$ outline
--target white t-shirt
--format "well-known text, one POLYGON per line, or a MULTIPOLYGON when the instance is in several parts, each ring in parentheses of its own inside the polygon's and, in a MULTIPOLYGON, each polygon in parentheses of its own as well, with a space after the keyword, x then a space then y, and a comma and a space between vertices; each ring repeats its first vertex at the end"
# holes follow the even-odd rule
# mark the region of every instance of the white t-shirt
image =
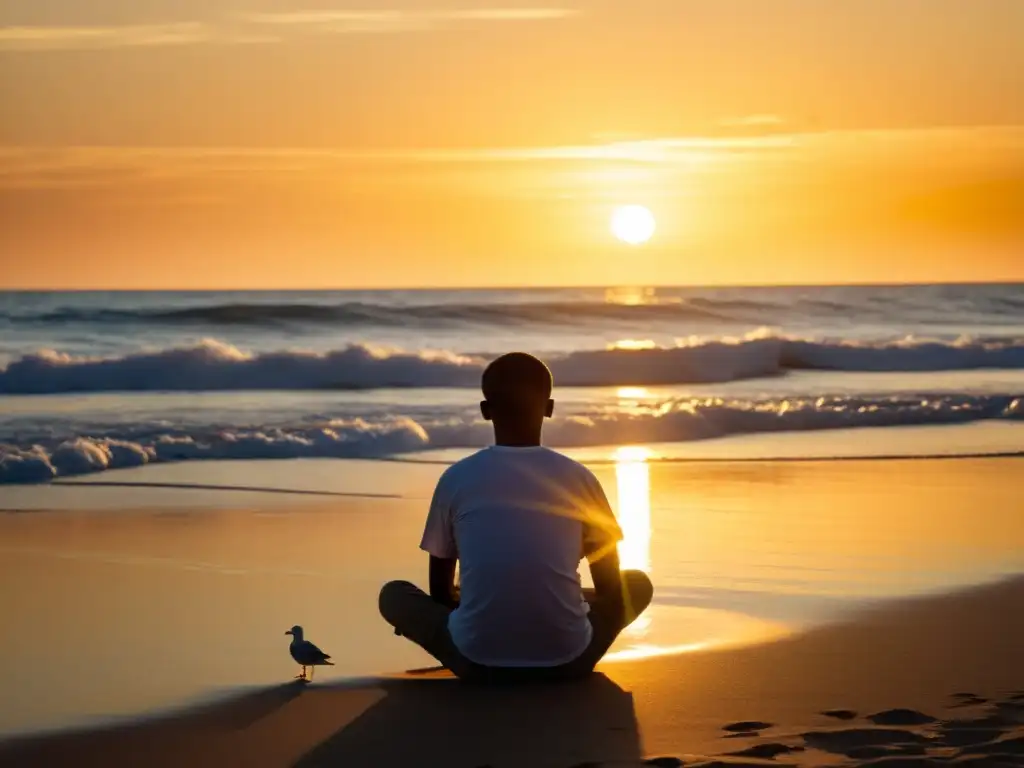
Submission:
POLYGON ((438 558, 458 558, 461 576, 460 606, 449 616, 448 629, 458 650, 471 661, 490 667, 552 667, 574 660, 588 647, 592 632, 582 594, 578 568, 583 555, 613 546, 623 537, 603 490, 592 473, 576 461, 544 447, 491 446, 451 466, 440 478, 431 503, 421 548, 438 558))

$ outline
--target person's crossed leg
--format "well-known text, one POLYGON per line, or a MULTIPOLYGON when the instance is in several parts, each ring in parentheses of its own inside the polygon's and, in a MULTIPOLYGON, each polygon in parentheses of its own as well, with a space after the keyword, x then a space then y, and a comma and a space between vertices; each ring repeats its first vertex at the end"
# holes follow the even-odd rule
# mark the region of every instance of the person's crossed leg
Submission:
POLYGON ((653 598, 653 584, 646 573, 636 570, 626 570, 621 572, 625 612, 621 619, 589 590, 584 590, 584 596, 590 605, 588 617, 593 629, 593 636, 590 644, 581 658, 577 660, 579 666, 584 673, 590 672, 605 654, 621 632, 638 618, 649 606, 653 598))
POLYGON ((452 609, 437 602, 416 585, 406 581, 393 581, 384 585, 379 596, 379 608, 381 615, 394 629, 396 634, 403 636, 415 643, 460 678, 470 676, 475 666, 458 651, 448 631, 447 622, 452 609))
MULTIPOLYGON (((383 586, 379 598, 380 615, 394 628, 396 634, 402 635, 418 645, 459 678, 470 680, 490 678, 492 670, 474 663, 461 654, 448 632, 447 623, 452 609, 437 602, 420 588, 407 581, 393 581, 383 586)), ((558 667, 517 670, 520 676, 527 677, 533 672, 540 677, 581 677, 589 674, 615 641, 620 633, 647 609, 653 598, 653 585, 646 573, 634 570, 622 571, 625 613, 621 620, 590 590, 583 590, 583 595, 590 607, 588 618, 592 628, 592 638, 586 649, 578 658, 558 667)))

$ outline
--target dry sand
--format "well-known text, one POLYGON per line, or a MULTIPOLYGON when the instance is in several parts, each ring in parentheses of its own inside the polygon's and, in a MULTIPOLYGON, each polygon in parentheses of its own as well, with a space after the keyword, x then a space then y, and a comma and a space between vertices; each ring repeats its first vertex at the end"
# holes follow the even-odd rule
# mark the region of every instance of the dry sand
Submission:
POLYGON ((9 742, 0 747, 0 765, 9 766, 396 766, 480 767, 635 765, 653 757, 665 758, 653 765, 737 763, 749 765, 1024 766, 1024 578, 952 594, 888 604, 844 624, 822 628, 783 641, 739 650, 687 654, 605 665, 590 680, 576 684, 485 689, 430 675, 394 677, 345 686, 285 684, 168 718, 125 726, 9 742))

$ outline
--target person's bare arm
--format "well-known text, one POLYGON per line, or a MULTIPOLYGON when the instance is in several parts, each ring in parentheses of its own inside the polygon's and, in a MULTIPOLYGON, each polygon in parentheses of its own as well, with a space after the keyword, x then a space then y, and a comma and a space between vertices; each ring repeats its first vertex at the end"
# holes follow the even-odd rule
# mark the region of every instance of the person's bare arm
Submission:
POLYGON ((457 608, 459 603, 455 584, 456 558, 441 558, 431 555, 429 559, 429 592, 434 601, 452 609, 457 608))
POLYGON ((612 546, 588 555, 589 566, 595 590, 595 602, 601 604, 604 611, 617 622, 624 622, 625 616, 625 605, 619 559, 616 547, 612 546))
POLYGON ((429 594, 435 602, 453 608, 458 606, 458 596, 455 586, 455 575, 458 551, 455 539, 453 520, 453 503, 454 493, 451 472, 447 470, 440 478, 433 494, 420 547, 429 554, 429 594))
POLYGON ((594 603, 600 603, 603 611, 617 622, 624 621, 625 613, 625 602, 617 544, 622 538, 622 534, 600 482, 594 476, 588 475, 588 489, 583 497, 587 499, 583 531, 583 553, 588 561, 594 587, 594 603))

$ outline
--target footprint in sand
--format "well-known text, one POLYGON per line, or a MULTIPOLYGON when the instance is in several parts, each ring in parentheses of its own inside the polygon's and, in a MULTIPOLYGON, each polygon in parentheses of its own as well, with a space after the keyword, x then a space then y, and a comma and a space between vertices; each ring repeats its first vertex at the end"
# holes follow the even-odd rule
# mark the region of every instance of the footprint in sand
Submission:
POLYGON ((962 728, 944 722, 939 738, 939 745, 957 748, 987 743, 1003 735, 1005 730, 996 728, 962 728))
POLYGON ((868 761, 860 765, 867 765, 905 766, 904 768, 921 765, 931 765, 930 758, 923 757, 926 753, 925 748, 918 745, 903 745, 905 746, 882 747, 861 747, 848 750, 843 754, 855 760, 868 761))
POLYGON ((936 718, 915 710, 899 708, 882 711, 868 716, 868 720, 877 725, 888 726, 910 726, 930 724, 936 722, 936 718))
POLYGON ((761 743, 743 750, 727 753, 729 756, 738 757, 745 757, 772 760, 781 755, 796 752, 802 752, 806 749, 801 746, 792 746, 781 743, 761 743))
POLYGON ((978 745, 974 745, 961 750, 959 757, 985 756, 1006 758, 1009 764, 1024 765, 1024 741, 1024 736, 1014 737, 978 745))
POLYGON ((884 752, 878 754, 908 753, 902 750, 910 748, 912 752, 917 752, 916 747, 930 745, 930 739, 908 730, 889 728, 852 728, 843 730, 827 731, 812 731, 804 733, 802 737, 807 746, 835 754, 854 756, 862 754, 865 748, 885 748, 884 752))
POLYGON ((773 724, 761 721, 739 721, 723 726, 723 730, 733 733, 753 733, 773 727, 773 724))
POLYGON ((958 692, 951 695, 955 702, 951 708, 962 708, 982 705, 987 703, 987 699, 970 692, 958 692))
POLYGON ((846 721, 855 719, 858 716, 856 711, 845 709, 832 709, 821 712, 822 715, 831 718, 846 721))
MULTIPOLYGON (((753 768, 757 766, 784 766, 777 759, 811 750, 798 758, 799 764, 815 764, 814 751, 845 757, 853 768, 943 768, 1024 768, 1024 728, 1016 717, 1024 714, 1024 696, 990 704, 985 716, 941 721, 921 711, 903 708, 880 711, 866 717, 875 727, 851 727, 815 730, 801 734, 802 746, 780 742, 762 742, 712 758, 688 758, 687 768, 753 768)), ((726 738, 757 737, 773 724, 761 721, 740 721, 723 726, 726 738)), ((859 717, 854 710, 834 709, 818 713, 832 719, 849 721, 859 717)), ((952 695, 955 700, 989 704, 977 694, 964 692, 952 695)), ((649 762, 644 765, 683 765, 675 762, 649 762)))

